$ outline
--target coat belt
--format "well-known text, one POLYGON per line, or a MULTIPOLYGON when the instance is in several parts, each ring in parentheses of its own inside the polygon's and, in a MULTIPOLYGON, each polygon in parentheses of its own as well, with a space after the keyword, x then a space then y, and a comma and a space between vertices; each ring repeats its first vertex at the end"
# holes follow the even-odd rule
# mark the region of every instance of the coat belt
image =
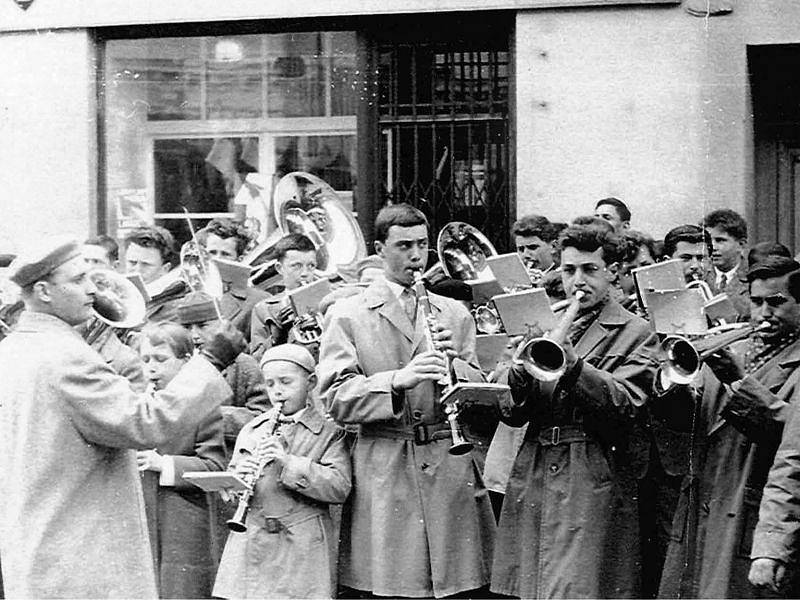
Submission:
POLYGON ((537 434, 538 444, 546 446, 556 446, 554 445, 582 442, 586 441, 588 437, 582 427, 571 425, 565 425, 563 426, 553 426, 540 430, 537 434))
POLYGON ((450 433, 449 424, 445 422, 427 423, 420 422, 408 427, 397 427, 381 426, 361 427, 360 436, 366 438, 377 438, 396 439, 413 441, 418 445, 424 445, 432 442, 436 440, 447 439, 450 437, 450 433))

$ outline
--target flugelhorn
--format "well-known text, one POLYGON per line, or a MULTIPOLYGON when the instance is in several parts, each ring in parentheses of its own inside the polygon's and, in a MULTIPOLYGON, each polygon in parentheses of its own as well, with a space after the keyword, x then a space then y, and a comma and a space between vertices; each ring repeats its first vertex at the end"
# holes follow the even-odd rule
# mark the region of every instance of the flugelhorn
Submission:
POLYGON ((530 339, 520 345, 514 355, 513 362, 520 365, 534 378, 543 382, 550 382, 557 381, 565 372, 567 361, 563 345, 570 328, 577 316, 580 306, 580 300, 585 296, 585 292, 578 290, 565 306, 561 319, 555 328, 543 336, 530 339))
MULTIPOLYGON (((443 408, 449 424, 452 442, 448 452, 454 455, 463 455, 473 450, 473 444, 464 438, 458 420, 460 409, 457 401, 444 403, 443 408)), ((425 324, 425 334, 428 347, 432 350, 436 349, 433 333, 433 316, 427 291, 419 271, 415 271, 415 278, 414 289, 425 324)), ((442 388, 442 395, 454 384, 453 370, 450 358, 445 351, 444 355, 446 374, 438 383, 442 388)))
MULTIPOLYGON (((271 459, 264 459, 260 452, 260 449, 256 449, 259 454, 257 468, 247 476, 242 478, 249 488, 240 492, 238 496, 238 502, 236 510, 233 516, 226 523, 230 530, 237 533, 243 533, 247 531, 246 519, 256 484, 271 459)), ((273 412, 268 421, 262 437, 259 442, 259 446, 263 441, 277 434, 284 403, 276 400, 273 404, 273 412)))
POLYGON ((677 335, 667 336, 662 343, 666 358, 663 368, 664 374, 670 382, 679 385, 689 384, 697 375, 705 359, 729 345, 742 339, 749 337, 759 331, 770 327, 768 322, 762 322, 759 326, 755 327, 747 323, 738 323, 721 325, 711 329, 702 337, 693 341, 683 336, 677 335))

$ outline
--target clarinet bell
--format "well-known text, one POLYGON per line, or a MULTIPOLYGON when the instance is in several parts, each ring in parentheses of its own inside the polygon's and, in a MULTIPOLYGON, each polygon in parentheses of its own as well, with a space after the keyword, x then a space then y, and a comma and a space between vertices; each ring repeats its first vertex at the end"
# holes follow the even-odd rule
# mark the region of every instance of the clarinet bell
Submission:
POLYGON ((240 501, 234 514, 226 523, 226 524, 230 531, 237 533, 244 533, 247 531, 246 518, 249 506, 248 502, 242 502, 240 501))
POLYGON ((469 453, 474 448, 473 444, 464 438, 460 431, 458 431, 452 436, 453 442, 448 451, 450 455, 460 456, 469 453))

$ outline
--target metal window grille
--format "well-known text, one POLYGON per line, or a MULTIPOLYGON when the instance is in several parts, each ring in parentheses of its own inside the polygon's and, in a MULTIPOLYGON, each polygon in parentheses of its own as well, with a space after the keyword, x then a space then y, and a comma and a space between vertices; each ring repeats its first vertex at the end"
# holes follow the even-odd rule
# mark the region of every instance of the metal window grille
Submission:
POLYGON ((492 241, 500 253, 507 250, 510 226, 509 187, 509 53, 507 36, 502 47, 493 40, 474 39, 469 41, 421 43, 404 41, 381 42, 378 48, 378 74, 379 92, 378 115, 381 137, 380 159, 384 199, 396 202, 408 202, 422 209, 428 217, 433 231, 437 232, 449 221, 465 221, 478 228, 492 241))

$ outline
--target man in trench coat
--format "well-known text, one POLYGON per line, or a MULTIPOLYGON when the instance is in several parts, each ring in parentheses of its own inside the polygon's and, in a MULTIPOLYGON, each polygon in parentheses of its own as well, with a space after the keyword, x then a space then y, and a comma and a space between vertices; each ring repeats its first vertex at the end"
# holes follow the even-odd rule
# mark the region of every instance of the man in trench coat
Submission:
MULTIPOLYGON (((608 297, 621 253, 617 235, 592 226, 571 226, 560 237, 562 278, 568 298, 583 293, 578 303, 574 322, 562 316, 563 340, 566 359, 565 371, 557 382, 540 382, 519 364, 507 371, 514 403, 504 408, 502 420, 514 427, 528 424, 523 443, 514 460, 500 517, 491 584, 492 592, 525 598, 640 598, 640 573, 638 523, 635 480, 630 472, 626 446, 636 407, 642 405, 650 389, 655 366, 650 358, 653 349, 645 345, 654 339, 648 324, 608 297)), ((562 336, 550 332, 555 340, 562 336)))
MULTIPOLYGON (((471 454, 453 456, 448 453, 451 440, 435 386, 445 373, 441 355, 428 349, 422 314, 414 314, 414 301, 407 289, 425 266, 428 237, 427 221, 420 211, 404 204, 382 208, 376 220, 376 249, 384 261, 387 281, 375 281, 361 294, 338 301, 329 309, 322 339, 319 369, 321 394, 335 420, 360 426, 353 453, 354 489, 343 510, 339 566, 340 584, 350 589, 384 596, 441 597, 479 588, 488 584, 495 526, 489 499, 471 454)), ((432 315, 439 324, 434 340, 468 362, 475 363, 475 326, 467 310, 455 301, 429 293, 432 315)))
POLYGON ((21 287, 26 306, 15 331, 0 343, 0 460, 0 546, 5 593, 10 597, 157 597, 135 449, 150 449, 193 427, 219 404, 220 397, 230 393, 219 372, 244 345, 241 335, 229 326, 203 356, 194 357, 165 390, 152 396, 137 393, 72 328, 90 317, 95 290, 77 243, 50 241, 17 262, 10 278, 21 287))

